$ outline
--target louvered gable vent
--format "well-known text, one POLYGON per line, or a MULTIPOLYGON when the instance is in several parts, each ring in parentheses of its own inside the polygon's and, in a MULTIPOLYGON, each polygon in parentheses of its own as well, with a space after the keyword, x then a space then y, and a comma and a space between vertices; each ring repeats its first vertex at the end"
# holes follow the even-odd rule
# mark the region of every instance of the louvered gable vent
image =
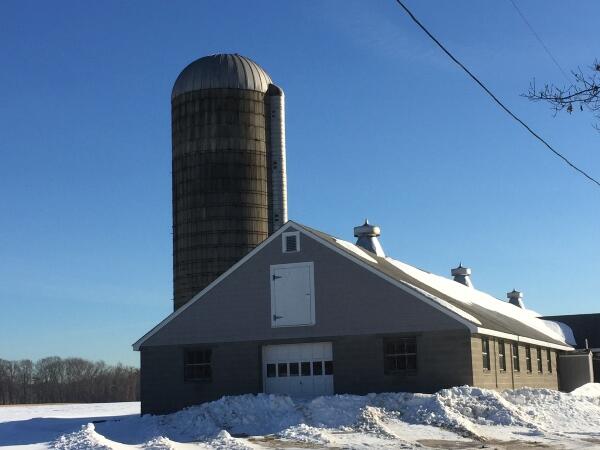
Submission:
POLYGON ((296 252, 300 251, 299 232, 289 232, 282 234, 282 249, 283 253, 287 253, 296 252))

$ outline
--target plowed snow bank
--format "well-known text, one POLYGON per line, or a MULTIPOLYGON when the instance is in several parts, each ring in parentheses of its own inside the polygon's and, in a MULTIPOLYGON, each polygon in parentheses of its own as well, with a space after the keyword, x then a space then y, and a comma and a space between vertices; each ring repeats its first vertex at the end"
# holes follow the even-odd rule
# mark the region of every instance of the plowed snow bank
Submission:
POLYGON ((110 440, 131 444, 139 444, 155 440, 159 437, 178 442, 199 441, 209 443, 223 438, 234 439, 229 436, 256 436, 273 435, 279 438, 325 445, 332 442, 333 434, 341 432, 361 432, 387 439, 410 439, 410 436, 398 436, 394 431, 394 424, 425 425, 450 431, 462 436, 481 439, 503 437, 507 439, 518 437, 562 436, 572 433, 578 436, 600 436, 600 398, 570 394, 544 389, 521 389, 502 392, 464 386, 441 390, 434 394, 387 393, 362 396, 340 395, 321 397, 307 401, 295 400, 289 397, 263 394, 226 397, 216 401, 192 407, 170 415, 133 417, 114 422, 99 423, 96 431, 110 440))

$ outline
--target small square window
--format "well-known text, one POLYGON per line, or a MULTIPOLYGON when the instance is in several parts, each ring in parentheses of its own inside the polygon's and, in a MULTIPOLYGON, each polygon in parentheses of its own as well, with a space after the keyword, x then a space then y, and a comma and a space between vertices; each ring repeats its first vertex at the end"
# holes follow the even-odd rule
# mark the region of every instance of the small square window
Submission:
POLYGON ((282 249, 283 253, 287 253, 298 252, 300 251, 300 232, 287 232, 282 234, 282 249))
POLYGON ((417 368, 417 347, 416 338, 412 337, 405 338, 399 338, 389 339, 384 342, 384 372, 386 375, 406 373, 415 373, 417 368))
POLYGON ((325 375, 333 375, 333 362, 331 361, 325 361, 324 364, 325 371, 325 375))
POLYGON ((287 363, 278 363, 278 377, 287 377, 288 375, 288 367, 287 363))
POLYGON ((188 349, 184 351, 184 381, 211 381, 212 376, 211 361, 212 353, 210 349, 188 349))
POLYGON ((299 363, 295 362, 296 363, 290 363, 289 366, 289 375, 292 376, 298 376, 299 374, 299 363))
POLYGON ((310 376, 311 374, 311 366, 310 362, 302 362, 301 365, 301 376, 310 376))
POLYGON ((321 361, 313 361, 312 364, 313 372, 313 376, 319 376, 323 374, 322 363, 321 361))
POLYGON ((274 364, 267 364, 267 377, 270 378, 276 377, 276 365, 274 364))

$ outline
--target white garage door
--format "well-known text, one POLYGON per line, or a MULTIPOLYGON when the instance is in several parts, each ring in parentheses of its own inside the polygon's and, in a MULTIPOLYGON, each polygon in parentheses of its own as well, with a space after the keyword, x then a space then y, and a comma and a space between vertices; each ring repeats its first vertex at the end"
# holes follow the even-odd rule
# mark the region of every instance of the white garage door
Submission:
POLYGON ((322 342, 318 343, 294 344, 263 346, 263 376, 264 392, 274 394, 284 394, 296 397, 310 397, 322 395, 332 395, 334 391, 333 380, 333 369, 332 346, 331 342, 322 342))

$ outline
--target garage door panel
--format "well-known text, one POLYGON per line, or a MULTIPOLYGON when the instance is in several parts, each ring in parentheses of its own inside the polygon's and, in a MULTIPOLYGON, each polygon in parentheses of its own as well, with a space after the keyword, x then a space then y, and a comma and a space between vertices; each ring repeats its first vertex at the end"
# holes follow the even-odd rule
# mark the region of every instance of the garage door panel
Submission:
POLYGON ((332 395, 334 391, 333 380, 333 370, 332 347, 331 342, 323 342, 319 343, 291 344, 263 346, 263 370, 264 392, 274 394, 279 394, 302 397, 312 397, 322 395, 332 395))

